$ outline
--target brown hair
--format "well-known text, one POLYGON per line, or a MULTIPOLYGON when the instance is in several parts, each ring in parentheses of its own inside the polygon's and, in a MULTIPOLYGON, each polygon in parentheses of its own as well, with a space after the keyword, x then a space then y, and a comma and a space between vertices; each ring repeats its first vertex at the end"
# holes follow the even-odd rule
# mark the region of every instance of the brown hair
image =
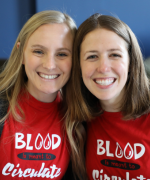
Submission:
MULTIPOLYGON (((136 118, 150 111, 150 100, 149 85, 149 81, 146 75, 145 70, 143 63, 143 59, 141 51, 137 40, 134 34, 131 30, 125 23, 118 19, 114 17, 105 15, 101 15, 97 13, 93 15, 83 22, 80 26, 77 32, 74 44, 73 61, 71 77, 69 81, 68 102, 71 98, 72 103, 68 106, 67 117, 71 121, 68 121, 68 125, 70 132, 74 128, 79 135, 80 135, 74 143, 76 143, 73 147, 79 147, 74 150, 74 162, 79 153, 75 153, 80 150, 83 153, 83 150, 80 149, 83 148, 84 137, 82 132, 79 132, 78 126, 82 126, 82 121, 89 121, 96 116, 100 115, 100 104, 98 99, 92 94, 89 91, 85 86, 83 82, 81 73, 80 64, 80 49, 82 42, 87 34, 92 31, 98 28, 103 28, 111 31, 115 33, 122 38, 123 38, 127 45, 130 61, 129 68, 129 72, 128 79, 125 86, 125 92, 120 109, 123 115, 124 119, 136 118)), ((83 157, 82 153, 81 157, 83 157)))

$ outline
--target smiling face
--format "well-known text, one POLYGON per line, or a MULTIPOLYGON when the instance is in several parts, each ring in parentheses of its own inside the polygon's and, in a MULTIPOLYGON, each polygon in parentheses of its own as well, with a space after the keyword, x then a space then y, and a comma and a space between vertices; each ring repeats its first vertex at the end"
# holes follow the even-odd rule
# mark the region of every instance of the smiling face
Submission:
POLYGON ((52 102, 56 97, 58 90, 64 86, 68 80, 70 75, 72 63, 72 54, 73 36, 70 30, 66 24, 47 24, 41 26, 32 34, 28 40, 24 50, 24 56, 23 63, 25 67, 26 74, 28 78, 27 86, 28 90, 32 96, 39 100, 43 102, 52 102))
POLYGON ((107 111, 118 111, 117 109, 120 105, 122 98, 124 94, 124 89, 127 79, 128 75, 129 57, 127 49, 127 44, 123 39, 113 32, 102 28, 97 28, 97 29, 87 34, 84 39, 81 45, 80 57, 80 61, 83 80, 85 85, 93 95, 97 97, 100 101, 102 108, 107 111))

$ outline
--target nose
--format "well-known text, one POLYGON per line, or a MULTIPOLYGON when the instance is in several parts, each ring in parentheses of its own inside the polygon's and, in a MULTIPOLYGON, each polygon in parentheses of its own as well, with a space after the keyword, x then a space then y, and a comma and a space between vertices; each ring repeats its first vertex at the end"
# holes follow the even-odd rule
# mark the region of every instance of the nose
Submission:
POLYGON ((51 70, 56 68, 56 61, 54 56, 52 55, 48 55, 50 56, 45 57, 43 61, 43 67, 47 69, 51 70))
POLYGON ((97 71, 100 73, 106 73, 110 71, 110 63, 108 59, 106 58, 108 57, 101 57, 98 62, 98 66, 97 71))

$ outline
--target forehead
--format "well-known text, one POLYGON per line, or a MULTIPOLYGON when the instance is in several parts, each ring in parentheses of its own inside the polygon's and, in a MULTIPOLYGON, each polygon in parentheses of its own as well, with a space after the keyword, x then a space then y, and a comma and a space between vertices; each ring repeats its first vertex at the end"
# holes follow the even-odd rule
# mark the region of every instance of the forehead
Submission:
POLYGON ((92 31, 87 34, 86 35, 83 40, 81 44, 81 50, 83 50, 83 48, 87 47, 91 47, 91 48, 100 45, 98 44, 104 45, 108 47, 115 46, 113 47, 122 45, 126 47, 127 50, 128 46, 125 40, 117 34, 114 32, 104 28, 96 28, 96 29, 92 31))
POLYGON ((69 28, 65 23, 55 24, 57 23, 53 23, 51 24, 46 24, 42 25, 33 32, 29 38, 29 40, 36 36, 40 35, 39 34, 43 36, 47 34, 47 35, 51 35, 49 34, 54 35, 54 34, 61 35, 68 34, 71 30, 69 28))
POLYGON ((40 44, 45 46, 54 45, 54 44, 57 45, 70 46, 73 42, 73 37, 72 33, 70 29, 65 23, 62 23, 58 24, 55 23, 51 24, 46 24, 42 25, 33 32, 26 42, 25 48, 29 47, 31 45, 36 44, 40 44))

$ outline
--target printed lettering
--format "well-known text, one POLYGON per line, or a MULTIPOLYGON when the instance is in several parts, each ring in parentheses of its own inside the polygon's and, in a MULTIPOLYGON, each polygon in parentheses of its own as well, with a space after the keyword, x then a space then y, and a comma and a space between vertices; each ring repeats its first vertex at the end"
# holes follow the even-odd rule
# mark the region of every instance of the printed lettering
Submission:
POLYGON ((26 159, 26 154, 23 153, 23 159, 26 159))
POLYGON ((42 157, 43 153, 42 155, 29 155, 29 160, 34 160, 32 159, 36 160, 34 159, 40 160, 38 159, 43 159, 43 155, 42 157))
POLYGON ((116 176, 112 175, 110 178, 107 174, 101 174, 99 173, 103 173, 103 169, 99 170, 101 171, 97 170, 94 169, 92 172, 92 174, 93 180, 150 180, 150 179, 145 178, 143 175, 138 176, 134 178, 130 178, 130 176, 129 172, 126 172, 126 176, 123 178, 116 176))
POLYGON ((45 164, 46 163, 42 163, 42 165, 39 171, 35 171, 35 169, 28 168, 24 170, 24 173, 19 166, 21 165, 18 164, 15 169, 14 166, 14 164, 8 163, 7 163, 3 169, 2 172, 3 175, 6 176, 11 175, 13 177, 17 176, 20 177, 40 177, 45 178, 43 177, 54 179, 52 178, 58 177, 61 173, 61 168, 57 168, 56 165, 52 164, 54 165, 50 166, 50 168, 44 168, 45 164), (19 167, 19 170, 18 169, 19 167))
POLYGON ((7 169, 9 172, 11 172, 14 167, 14 165, 10 163, 7 163, 3 169, 2 172, 3 176, 4 174, 5 176, 10 174, 10 173, 6 173, 7 169))
POLYGON ((129 163, 130 170, 131 169, 135 169, 135 165, 129 163))
POLYGON ((101 159, 101 164, 108 167, 118 168, 122 169, 131 170, 136 170, 140 169, 140 165, 133 163, 124 162, 120 161, 107 159, 103 159, 102 161, 101 159))
POLYGON ((49 169, 47 168, 45 168, 42 173, 41 177, 44 178, 44 177, 49 178, 50 174, 49 169))
POLYGON ((32 153, 24 152, 19 154, 18 153, 17 157, 24 160, 46 160, 47 161, 52 160, 56 158, 56 156, 50 153, 32 153))
POLYGON ((104 175, 104 180, 110 180, 110 176, 109 178, 105 173, 104 175))
POLYGON ((32 134, 31 136, 31 134, 27 134, 27 145, 26 149, 29 150, 33 150, 33 146, 29 146, 32 134))
POLYGON ((48 133, 44 141, 44 145, 43 143, 44 149, 50 149, 51 145, 51 140, 49 134, 50 133, 48 133))
POLYGON ((52 178, 56 177, 54 175, 55 170, 59 169, 55 166, 57 165, 52 165, 54 166, 50 166, 52 170, 51 174, 51 178, 52 178))
POLYGON ((26 145, 26 144, 22 139, 24 138, 24 134, 20 133, 16 133, 15 136, 15 148, 17 149, 21 149, 25 147, 26 145), (20 144, 22 145, 19 145, 20 144))
POLYGON ((43 138, 40 133, 39 133, 35 141, 35 147, 37 150, 41 149, 43 142, 43 138))
POLYGON ((103 140, 97 140, 97 154, 99 155, 103 155, 105 152, 105 148, 101 146, 105 143, 104 142, 103 140))
POLYGON ((25 170, 23 174, 24 177, 29 177, 30 176, 31 168, 29 168, 25 170))
POLYGON ((114 152, 110 152, 110 149, 113 149, 111 148, 110 147, 110 141, 106 141, 106 149, 104 146, 104 141, 100 139, 97 139, 97 155, 102 155, 106 153, 106 156, 110 157, 114 157, 114 155, 118 158, 122 158, 123 156, 127 159, 131 159, 133 156, 134 154, 134 159, 138 159, 142 157, 143 156, 145 152, 145 148, 144 145, 143 145, 139 143, 135 143, 134 146, 134 150, 132 147, 129 142, 128 142, 124 148, 125 149, 121 148, 121 147, 117 141, 116 144, 115 154, 112 153, 114 152), (140 148, 141 149, 140 152, 137 152, 137 148, 140 148))
POLYGON ((117 180, 117 176, 112 176, 112 180, 117 180))
POLYGON ((58 134, 53 134, 52 137, 52 149, 57 149, 55 148, 59 147, 60 143, 61 143, 61 139, 60 136, 56 135, 58 134), (57 138, 57 142, 55 144, 54 141, 55 143, 54 139, 57 138))
POLYGON ((127 168, 126 163, 120 162, 122 163, 115 162, 111 162, 111 167, 119 167, 123 169, 126 169, 127 168))
POLYGON ((134 153, 135 159, 138 159, 143 156, 145 152, 145 148, 142 144, 138 143, 134 144, 134 153), (141 150, 137 155, 137 147, 140 147, 141 149, 141 150))
POLYGON ((115 153, 116 157, 118 158, 122 158, 123 156, 123 152, 121 147, 118 142, 116 143, 117 147, 115 153))
POLYGON ((109 163, 106 159, 105 161, 105 165, 107 165, 108 167, 109 163))
POLYGON ((129 172, 126 172, 126 180, 129 180, 129 172))
POLYGON ((144 175, 142 175, 139 176, 141 177, 136 177, 140 180, 142 180, 147 179, 142 176, 144 175))
POLYGON ((55 176, 56 177, 58 177, 61 173, 61 168, 59 168, 56 173, 55 176))
MULTIPOLYGON (((49 132, 45 138, 44 140, 42 136, 39 132, 37 136, 38 137, 36 137, 34 145, 37 150, 40 150, 42 147, 47 150, 51 148, 53 149, 51 150, 53 150, 59 147, 61 143, 61 139, 59 135, 55 134, 52 134, 52 138, 50 138, 49 132)), ((25 142, 24 138, 24 134, 22 133, 16 133, 15 136, 15 148, 17 149, 21 149, 26 148, 28 150, 33 150, 33 145, 31 145, 32 134, 27 134, 27 142, 25 142)))
MULTIPOLYGON (((17 171, 17 169, 14 169, 12 173, 12 177, 13 177, 19 174, 20 173, 16 173, 17 171)), ((19 167, 19 165, 18 163, 16 167, 19 167)))
POLYGON ((114 157, 114 154, 109 152, 110 142, 111 141, 106 141, 106 155, 112 157, 114 157))
POLYGON ((126 159, 131 159, 133 156, 133 150, 130 144, 131 143, 127 143, 127 144, 124 150, 124 155, 126 159))
POLYGON ((96 178, 100 177, 99 176, 99 171, 97 170, 93 170, 92 174, 93 180, 98 180, 96 178))
MULTIPOLYGON (((103 175, 100 175, 100 180, 103 180, 103 175)), ((102 170, 101 168, 100 173, 103 173, 103 169, 102 170)))
MULTIPOLYGON (((43 171, 45 163, 42 163, 42 165, 40 169, 38 175, 37 173, 37 177, 41 177, 42 175, 41 171, 42 172, 43 171)), ((35 176, 34 175, 34 177, 35 177, 35 176)))

